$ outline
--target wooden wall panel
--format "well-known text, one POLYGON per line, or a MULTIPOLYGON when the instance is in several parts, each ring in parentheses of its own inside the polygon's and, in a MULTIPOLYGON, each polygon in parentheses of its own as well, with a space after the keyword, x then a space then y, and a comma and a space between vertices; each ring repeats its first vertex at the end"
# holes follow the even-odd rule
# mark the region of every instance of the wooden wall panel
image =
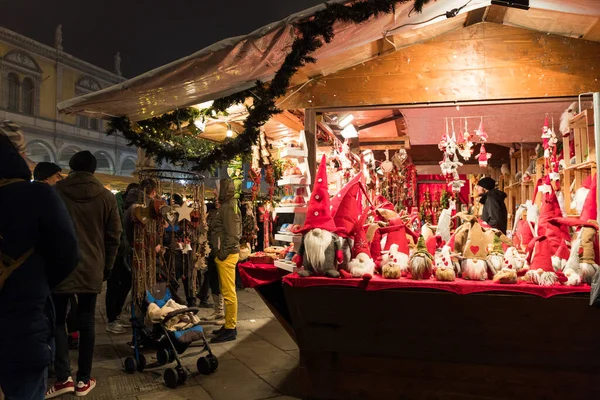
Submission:
POLYGON ((578 95, 582 92, 600 90, 600 43, 552 35, 491 23, 480 23, 448 33, 429 41, 399 50, 391 54, 318 79, 310 83, 283 103, 282 107, 289 109, 311 107, 338 107, 429 102, 462 101, 578 95))

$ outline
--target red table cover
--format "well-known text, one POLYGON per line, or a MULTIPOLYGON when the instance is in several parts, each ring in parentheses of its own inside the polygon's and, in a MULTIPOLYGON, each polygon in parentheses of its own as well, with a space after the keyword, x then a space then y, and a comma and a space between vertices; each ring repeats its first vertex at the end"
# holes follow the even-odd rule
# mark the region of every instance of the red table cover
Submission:
POLYGON ((250 262, 246 262, 238 264, 240 274, 244 287, 249 288, 254 288, 258 286, 264 285, 278 281, 289 272, 274 266, 274 264, 254 264, 250 262))
POLYGON ((378 275, 374 276, 369 282, 361 279, 335 279, 323 277, 313 277, 303 278, 295 274, 289 274, 282 279, 284 283, 294 287, 304 287, 327 286, 362 288, 368 291, 377 290, 414 288, 423 289, 434 289, 443 290, 459 294, 467 294, 481 292, 490 292, 495 291, 524 293, 548 298, 556 295, 578 293, 590 293, 590 285, 574 286, 566 286, 558 284, 550 287, 544 287, 521 281, 516 284, 500 284, 489 280, 483 281, 473 281, 458 279, 452 282, 444 282, 433 279, 427 280, 415 280, 404 278, 393 280, 385 279, 378 275))

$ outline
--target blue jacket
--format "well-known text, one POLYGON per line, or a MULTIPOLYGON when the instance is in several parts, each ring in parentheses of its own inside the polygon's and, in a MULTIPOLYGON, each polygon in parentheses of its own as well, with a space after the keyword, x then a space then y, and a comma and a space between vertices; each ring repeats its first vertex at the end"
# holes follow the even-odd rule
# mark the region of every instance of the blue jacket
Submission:
POLYGON ((36 249, 31 256, 9 276, 0 292, 0 373, 48 367, 53 358, 52 347, 55 321, 50 292, 74 270, 78 257, 77 243, 72 222, 62 200, 48 184, 30 182, 31 174, 28 167, 4 134, 0 133, 0 180, 17 178, 26 180, 0 187, 0 251, 15 260, 32 248, 36 249))

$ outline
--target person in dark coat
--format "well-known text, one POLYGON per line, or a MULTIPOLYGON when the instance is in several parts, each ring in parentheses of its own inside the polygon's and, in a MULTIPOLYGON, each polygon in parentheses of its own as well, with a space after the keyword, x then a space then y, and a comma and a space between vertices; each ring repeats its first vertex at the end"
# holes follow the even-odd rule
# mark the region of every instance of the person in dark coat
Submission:
MULTIPOLYGON (((14 260, 25 258, 21 265, 9 275, 0 289, 0 370, 0 387, 7 399, 44 399, 47 370, 53 359, 53 340, 55 321, 51 290, 64 280, 74 269, 78 259, 77 242, 72 222, 61 199, 49 185, 31 182, 31 173, 25 161, 7 135, 0 133, 0 206, 3 211, 0 220, 0 253, 14 260)), ((5 129, 0 122, 0 132, 5 129)))
MULTIPOLYGON (((108 322, 106 329, 109 333, 118 334, 125 333, 124 324, 130 319, 130 315, 119 320, 120 315, 132 283, 131 268, 131 246, 127 240, 124 229, 121 238, 119 248, 115 264, 108 280, 105 300, 106 306, 106 313, 108 322)), ((139 189, 139 184, 135 183, 130 183, 124 192, 117 193, 116 197, 122 226, 124 226, 124 214, 126 209, 126 205, 130 206, 133 202, 130 204, 125 200, 131 191, 139 189)))
POLYGON ((46 183, 52 186, 63 179, 61 174, 62 170, 57 164, 50 162, 41 162, 36 165, 33 173, 35 181, 42 182, 46 183))
POLYGON ((96 380, 90 377, 92 366, 95 341, 95 315, 97 296, 102 291, 102 284, 109 276, 117 255, 122 229, 116 198, 110 191, 106 189, 94 175, 97 162, 95 157, 88 150, 74 154, 69 163, 71 172, 66 179, 57 183, 56 190, 62 198, 73 221, 79 243, 81 257, 76 268, 53 292, 53 297, 56 308, 57 321, 56 330, 56 348, 55 369, 57 381, 46 393, 46 398, 52 398, 62 394, 75 392, 76 396, 85 396, 96 386, 96 380), (69 295, 77 293, 78 301, 79 351, 76 384, 72 381, 65 321, 69 295))
POLYGON ((475 188, 476 192, 480 197, 480 203, 483 204, 482 219, 485 222, 493 228, 497 229, 506 234, 507 226, 507 210, 505 202, 507 194, 497 189, 496 188, 496 183, 491 177, 485 177, 480 179, 475 188))

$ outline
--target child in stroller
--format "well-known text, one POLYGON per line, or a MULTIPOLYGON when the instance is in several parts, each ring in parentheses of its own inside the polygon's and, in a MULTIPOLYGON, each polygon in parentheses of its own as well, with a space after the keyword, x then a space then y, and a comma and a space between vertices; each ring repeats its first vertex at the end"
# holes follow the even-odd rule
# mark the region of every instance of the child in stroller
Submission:
POLYGON ((147 329, 142 318, 136 318, 134 310, 132 314, 134 356, 125 359, 125 372, 132 373, 145 370, 146 364, 145 357, 140 352, 142 341, 145 347, 155 348, 158 365, 162 366, 176 361, 176 368, 167 368, 163 375, 165 383, 171 389, 185 382, 187 378, 187 373, 181 362, 179 355, 184 353, 193 342, 200 341, 202 350, 208 352, 206 356, 199 357, 197 361, 197 368, 200 373, 207 375, 213 373, 218 367, 218 359, 212 353, 199 318, 195 315, 200 309, 196 307, 190 307, 182 306, 175 293, 171 291, 166 282, 159 282, 152 291, 146 291, 146 303, 141 315, 147 315, 152 323, 151 329, 147 329))

